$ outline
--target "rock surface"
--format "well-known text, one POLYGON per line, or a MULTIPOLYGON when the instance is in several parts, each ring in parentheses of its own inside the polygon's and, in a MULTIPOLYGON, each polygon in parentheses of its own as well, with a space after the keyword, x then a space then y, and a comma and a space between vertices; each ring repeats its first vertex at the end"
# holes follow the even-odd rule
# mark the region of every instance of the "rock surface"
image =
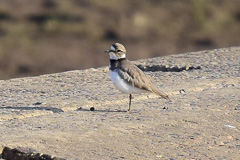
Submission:
POLYGON ((240 47, 227 48, 212 50, 141 60, 134 62, 150 76, 152 80, 158 87, 169 95, 172 101, 170 102, 151 94, 134 95, 131 112, 127 114, 128 102, 128 96, 121 93, 114 87, 110 80, 107 67, 66 72, 35 77, 29 77, 0 81, 0 152, 3 159, 7 156, 4 152, 7 148, 24 148, 23 151, 39 154, 49 155, 66 159, 173 159, 240 159, 240 112, 239 108, 240 102, 240 47), (89 109, 94 106, 93 112, 89 109))

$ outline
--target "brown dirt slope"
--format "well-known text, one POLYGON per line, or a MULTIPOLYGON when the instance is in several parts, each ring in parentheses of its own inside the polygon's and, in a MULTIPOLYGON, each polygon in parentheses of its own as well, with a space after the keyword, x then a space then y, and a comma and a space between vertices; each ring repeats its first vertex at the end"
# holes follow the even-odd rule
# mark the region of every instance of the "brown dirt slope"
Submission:
POLYGON ((7 152, 6 146, 11 149, 16 148, 24 153, 42 153, 52 156, 68 159, 164 159, 170 160, 185 159, 240 159, 240 145, 240 68, 239 63, 240 55, 240 47, 235 47, 197 52, 135 61, 151 78, 158 87, 170 95, 171 103, 152 94, 135 95, 132 104, 133 110, 129 113, 125 112, 128 107, 128 96, 122 94, 116 90, 110 81, 107 67, 96 69, 79 70, 61 73, 0 81, 0 145, 3 151, 2 158, 9 156, 14 152, 7 152), (95 107, 95 111, 89 111, 90 107, 95 107))

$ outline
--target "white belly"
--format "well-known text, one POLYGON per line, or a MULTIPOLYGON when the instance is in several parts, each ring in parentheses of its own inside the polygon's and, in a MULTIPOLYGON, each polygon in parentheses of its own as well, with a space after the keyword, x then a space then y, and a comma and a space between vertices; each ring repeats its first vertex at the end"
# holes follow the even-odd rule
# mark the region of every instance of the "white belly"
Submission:
POLYGON ((131 94, 137 93, 141 93, 145 92, 144 90, 137 88, 133 87, 124 81, 118 74, 119 73, 110 70, 110 76, 113 83, 117 89, 124 93, 131 94))

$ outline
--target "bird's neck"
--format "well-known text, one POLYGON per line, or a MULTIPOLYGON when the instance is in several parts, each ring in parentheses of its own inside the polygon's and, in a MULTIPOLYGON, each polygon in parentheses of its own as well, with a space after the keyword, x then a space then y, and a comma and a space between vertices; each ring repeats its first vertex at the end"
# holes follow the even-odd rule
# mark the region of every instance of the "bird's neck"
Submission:
POLYGON ((114 70, 120 66, 122 62, 126 60, 126 58, 122 58, 117 60, 115 59, 110 59, 110 62, 109 69, 113 71, 114 70))
POLYGON ((118 62, 126 60, 126 58, 120 58, 118 59, 110 59, 110 63, 113 62, 120 61, 118 62))

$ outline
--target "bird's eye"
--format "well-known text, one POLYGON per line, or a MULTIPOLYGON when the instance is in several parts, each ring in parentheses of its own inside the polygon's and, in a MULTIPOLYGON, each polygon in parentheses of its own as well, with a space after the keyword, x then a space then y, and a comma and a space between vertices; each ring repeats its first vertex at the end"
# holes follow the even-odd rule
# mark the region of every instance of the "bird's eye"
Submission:
POLYGON ((121 50, 117 50, 117 52, 123 52, 121 50))

